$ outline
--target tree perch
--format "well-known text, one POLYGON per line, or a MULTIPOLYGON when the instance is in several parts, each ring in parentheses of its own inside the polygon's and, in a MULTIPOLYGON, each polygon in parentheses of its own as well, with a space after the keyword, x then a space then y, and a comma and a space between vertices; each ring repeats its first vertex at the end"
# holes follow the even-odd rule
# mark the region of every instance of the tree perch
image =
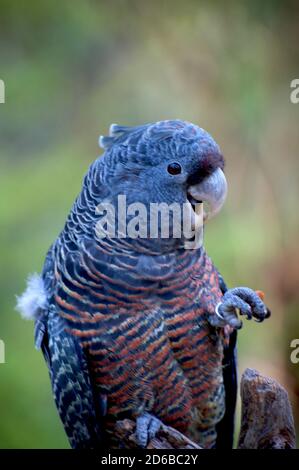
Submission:
MULTIPOLYGON (((241 392, 242 410, 241 427, 238 448, 243 449, 294 449, 296 445, 296 440, 293 416, 287 392, 278 382, 271 378, 263 376, 253 369, 246 369, 241 380, 241 392)), ((148 444, 147 449, 201 449, 198 445, 180 432, 169 426, 163 425, 156 435, 148 444)), ((128 419, 117 422, 116 429, 116 435, 123 444, 125 448, 138 448, 135 432, 135 422, 128 419)))
POLYGON ((259 372, 253 369, 246 369, 242 377, 241 384, 241 393, 242 409, 241 428, 238 447, 241 449, 295 449, 296 443, 296 438, 292 411, 287 392, 278 382, 271 378, 262 376, 259 372))
MULTIPOLYGON (((200 447, 183 434, 171 427, 163 424, 162 426, 154 438, 148 443, 147 449, 200 449, 200 447)), ((126 448, 137 448, 138 446, 135 433, 135 422, 128 419, 117 422, 116 429, 116 435, 122 442, 126 448)))

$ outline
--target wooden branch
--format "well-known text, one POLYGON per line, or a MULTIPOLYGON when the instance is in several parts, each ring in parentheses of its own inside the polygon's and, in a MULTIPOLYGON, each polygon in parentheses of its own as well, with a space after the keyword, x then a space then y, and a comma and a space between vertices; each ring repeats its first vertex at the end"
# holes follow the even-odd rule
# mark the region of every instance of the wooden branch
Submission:
MULTIPOLYGON (((200 447, 184 435, 178 431, 171 427, 167 426, 163 424, 161 428, 157 433, 155 437, 148 443, 147 449, 200 449, 200 447)), ((122 442, 126 448, 137 448, 138 446, 135 433, 135 423, 128 419, 117 422, 116 427, 116 435, 122 442)))
MULTIPOLYGON (((241 389, 242 411, 241 427, 238 448, 243 449, 294 449, 296 444, 295 432, 292 411, 287 392, 280 384, 273 379, 263 376, 253 369, 246 369, 241 380, 241 389)), ((156 435, 148 444, 147 449, 201 449, 199 446, 183 434, 169 426, 163 425, 156 435)), ((125 448, 138 448, 135 432, 135 422, 128 419, 116 422, 116 435, 125 448)))
POLYGON ((262 376, 259 372, 253 369, 246 369, 242 377, 241 384, 242 415, 241 422, 241 428, 238 447, 241 449, 294 449, 296 445, 296 440, 293 416, 292 411, 287 392, 278 382, 271 378, 262 376))

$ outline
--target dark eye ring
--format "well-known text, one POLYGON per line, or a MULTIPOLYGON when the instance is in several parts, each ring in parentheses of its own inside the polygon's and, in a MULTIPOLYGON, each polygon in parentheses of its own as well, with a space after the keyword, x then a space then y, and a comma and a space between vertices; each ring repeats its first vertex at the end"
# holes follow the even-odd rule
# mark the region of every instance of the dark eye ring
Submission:
POLYGON ((182 169, 180 164, 176 162, 172 162, 174 163, 170 163, 167 168, 168 173, 170 173, 172 175, 176 175, 181 173, 182 169))

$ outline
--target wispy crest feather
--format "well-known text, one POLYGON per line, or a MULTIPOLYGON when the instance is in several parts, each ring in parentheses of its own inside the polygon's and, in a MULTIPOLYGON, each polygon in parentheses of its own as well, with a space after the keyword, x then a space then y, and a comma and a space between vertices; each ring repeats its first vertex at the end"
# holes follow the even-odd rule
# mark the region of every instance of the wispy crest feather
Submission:
POLYGON ((42 311, 46 308, 47 304, 47 296, 43 280, 41 276, 36 273, 29 276, 26 289, 23 294, 17 297, 17 301, 16 308, 20 313, 23 318, 28 319, 36 319, 42 311))

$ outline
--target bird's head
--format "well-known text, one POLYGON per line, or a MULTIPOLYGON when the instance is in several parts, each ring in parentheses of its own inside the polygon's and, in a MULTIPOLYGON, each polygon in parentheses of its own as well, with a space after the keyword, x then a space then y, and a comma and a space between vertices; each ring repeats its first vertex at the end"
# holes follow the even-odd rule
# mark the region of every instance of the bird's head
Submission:
POLYGON ((206 131, 193 124, 179 120, 168 120, 136 127, 125 127, 112 124, 109 136, 100 138, 100 145, 105 151, 104 156, 100 159, 102 168, 102 176, 109 191, 108 200, 115 200, 120 195, 126 195, 127 204, 141 203, 147 207, 151 203, 165 203, 169 206, 174 203, 181 205, 185 204, 193 212, 196 203, 203 203, 205 207, 205 220, 219 212, 225 200, 227 189, 226 179, 223 172, 224 160, 218 145, 206 131))

